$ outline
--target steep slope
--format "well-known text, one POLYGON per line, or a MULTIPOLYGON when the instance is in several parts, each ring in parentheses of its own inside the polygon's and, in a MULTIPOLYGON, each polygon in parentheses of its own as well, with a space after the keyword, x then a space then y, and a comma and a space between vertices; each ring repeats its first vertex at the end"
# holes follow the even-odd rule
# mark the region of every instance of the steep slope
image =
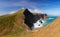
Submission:
POLYGON ((3 35, 8 34, 15 34, 13 35, 22 34, 23 32, 27 32, 25 31, 29 29, 28 28, 24 23, 24 17, 23 13, 25 9, 22 9, 13 14, 3 15, 5 16, 0 16, 0 35, 1 35, 5 34, 3 35))
MULTIPOLYGON (((45 14, 35 14, 31 13, 28 9, 22 9, 13 14, 11 14, 0 16, 0 35, 9 35, 7 34, 12 35, 20 35, 25 34, 30 31, 27 31, 32 29, 32 26, 35 26, 32 24, 37 22, 36 21, 42 18, 43 19, 44 19, 44 17, 48 16, 45 14)), ((41 23, 42 21, 42 20, 40 21, 41 23)))
MULTIPOLYGON (((28 35, 20 36, 18 37, 60 37, 60 17, 57 17, 54 21, 45 27, 44 27, 41 29, 37 30, 32 33, 26 34, 28 35)), ((17 37, 16 35, 15 37, 17 37)))

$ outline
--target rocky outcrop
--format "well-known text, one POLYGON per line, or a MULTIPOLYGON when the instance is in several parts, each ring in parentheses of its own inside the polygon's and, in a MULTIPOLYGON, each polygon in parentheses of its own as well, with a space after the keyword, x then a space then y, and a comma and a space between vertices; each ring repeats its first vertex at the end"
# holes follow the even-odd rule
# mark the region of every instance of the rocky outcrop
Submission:
MULTIPOLYGON (((10 34, 15 34, 16 36, 17 32, 19 34, 23 34, 29 30, 32 29, 32 25, 33 26, 35 25, 32 23, 36 23, 36 21, 42 18, 44 18, 44 15, 47 16, 44 14, 35 14, 31 13, 28 9, 22 9, 13 14, 3 15, 5 16, 0 16, 0 35, 2 35, 7 34, 5 35, 9 34, 12 35, 10 34), (25 18, 24 19, 24 17, 25 17, 25 18), (29 28, 30 28, 31 29, 29 29, 29 28)), ((41 21, 40 20, 40 22, 41 22, 41 21)))
POLYGON ((26 25, 29 25, 27 26, 31 28, 33 25, 34 20, 34 16, 27 8, 24 12, 25 17, 25 21, 24 21, 26 25))
MULTIPOLYGON (((37 14, 35 15, 32 13, 27 9, 26 8, 23 14, 25 15, 25 23, 29 28, 30 26, 30 30, 33 25, 34 27, 33 23, 36 23, 37 20, 42 19, 48 18, 47 14, 37 14)), ((42 22, 41 20, 40 22, 42 22)))

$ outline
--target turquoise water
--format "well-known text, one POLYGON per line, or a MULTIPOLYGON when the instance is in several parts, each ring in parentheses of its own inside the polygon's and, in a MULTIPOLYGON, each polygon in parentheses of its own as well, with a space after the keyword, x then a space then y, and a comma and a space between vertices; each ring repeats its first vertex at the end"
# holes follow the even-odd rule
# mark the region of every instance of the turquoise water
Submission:
MULTIPOLYGON (((43 25, 42 28, 43 27, 50 24, 50 23, 54 21, 57 17, 49 16, 51 17, 49 17, 43 21, 45 22, 41 24, 43 25)), ((34 29, 34 26, 32 26, 32 29, 34 29)), ((41 28, 42 27, 40 27, 40 28, 41 28)))
POLYGON ((54 21, 57 17, 50 16, 48 19, 45 19, 44 23, 41 25, 45 26, 49 24, 54 21))

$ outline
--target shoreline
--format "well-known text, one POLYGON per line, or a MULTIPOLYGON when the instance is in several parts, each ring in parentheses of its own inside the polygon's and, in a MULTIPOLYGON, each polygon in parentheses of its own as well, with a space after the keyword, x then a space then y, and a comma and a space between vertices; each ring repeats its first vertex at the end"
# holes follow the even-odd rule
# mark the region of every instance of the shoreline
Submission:
MULTIPOLYGON (((37 31, 31 32, 32 33, 28 33, 25 35, 20 35, 12 36, 6 35, 8 36, 2 36, 3 37, 60 37, 60 17, 57 17, 55 20, 46 26, 42 28, 37 31)), ((0 36, 0 37, 1 37, 1 36, 0 36)))
POLYGON ((23 37, 29 37, 27 36, 32 37, 60 37, 60 17, 57 17, 55 20, 46 26, 40 29, 39 31, 28 34, 23 37))

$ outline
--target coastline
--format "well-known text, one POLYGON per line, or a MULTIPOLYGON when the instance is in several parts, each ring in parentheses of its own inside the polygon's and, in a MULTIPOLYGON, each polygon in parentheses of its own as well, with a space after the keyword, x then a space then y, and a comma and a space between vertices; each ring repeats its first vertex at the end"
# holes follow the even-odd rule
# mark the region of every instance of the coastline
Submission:
POLYGON ((36 32, 35 31, 27 34, 25 35, 19 36, 21 35, 13 36, 1 36, 4 37, 60 37, 60 17, 57 17, 53 22, 44 27, 40 29, 36 32))
POLYGON ((46 26, 40 29, 39 31, 35 32, 32 33, 24 36, 22 37, 29 37, 27 36, 32 37, 60 37, 60 17, 57 17, 53 22, 46 26))

